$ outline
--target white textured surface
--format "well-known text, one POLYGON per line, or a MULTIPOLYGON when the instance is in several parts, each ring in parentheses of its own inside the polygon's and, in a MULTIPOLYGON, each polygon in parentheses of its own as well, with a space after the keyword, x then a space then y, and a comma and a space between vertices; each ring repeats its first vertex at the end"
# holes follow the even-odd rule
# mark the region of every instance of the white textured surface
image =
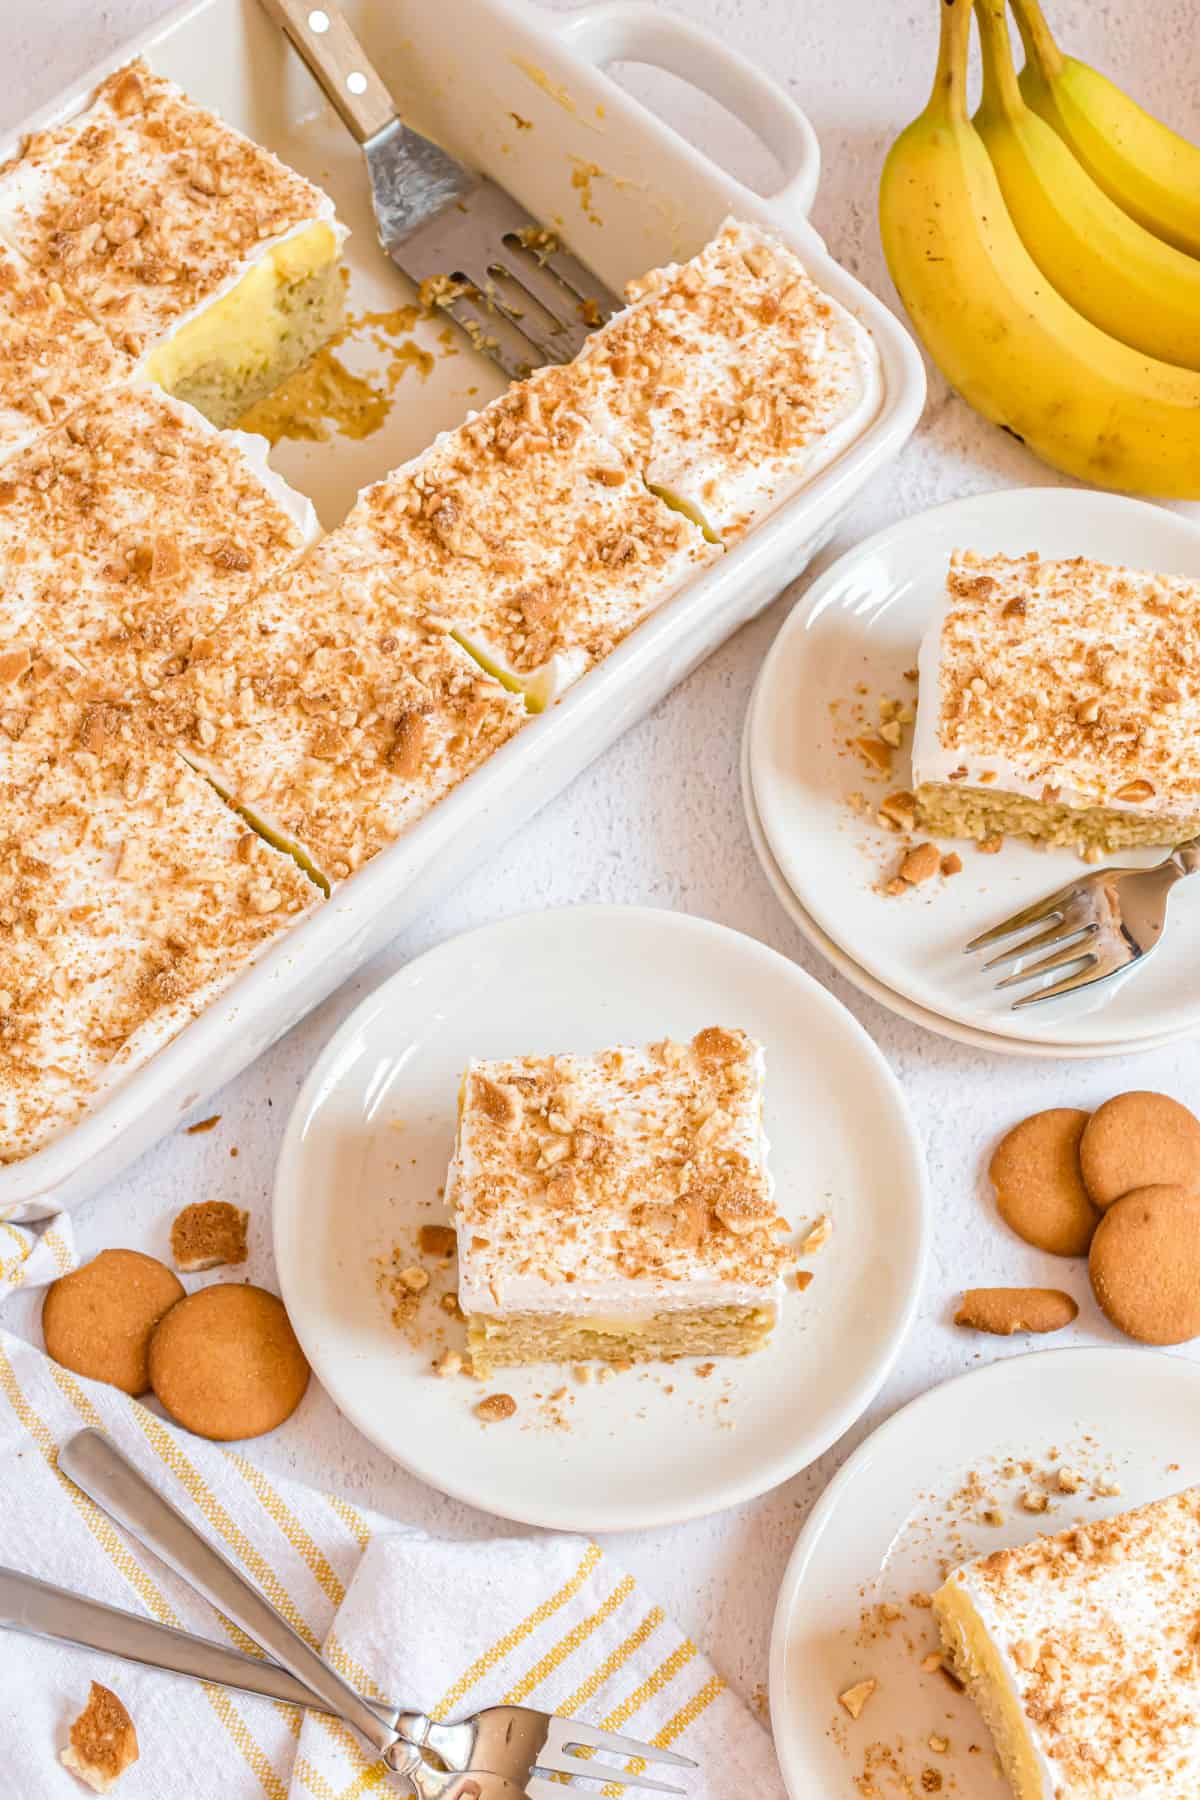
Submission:
MULTIPOLYGON (((768 1497, 729 1514, 664 1532, 625 1538, 614 1548, 748 1694, 766 1678, 768 1634, 776 1588, 799 1524, 838 1462, 886 1412, 948 1375, 1023 1346, 958 1334, 948 1323, 962 1285, 1039 1281, 1070 1288, 1082 1302, 1080 1324, 1055 1342, 1115 1341, 1090 1302, 1084 1269, 1025 1250, 996 1222, 978 1173, 997 1131, 1042 1105, 1094 1103, 1125 1086, 1156 1087, 1200 1103, 1200 1051, 1186 1045, 1120 1062, 1061 1064, 994 1059, 928 1035, 874 1006, 825 966, 781 915, 751 855, 739 803, 736 758, 750 684, 788 602, 782 602, 724 649, 532 824, 507 853, 497 857, 205 1110, 222 1114, 214 1132, 162 1143, 78 1217, 81 1252, 124 1243, 165 1255, 170 1218, 185 1200, 227 1198, 252 1209, 252 1277, 271 1283, 268 1200, 278 1134, 301 1079, 336 1023, 385 974, 431 943, 502 914, 583 900, 638 902, 705 914, 774 944, 809 968, 863 1020, 906 1086, 928 1147, 938 1224, 921 1316, 895 1374, 865 1420, 817 1465, 768 1497)), ((925 101, 933 66, 937 0, 805 0, 693 0, 685 9, 786 83, 813 117, 825 167, 813 216, 835 255, 891 302, 875 221, 876 184, 886 144, 925 101)), ((818 568, 849 543, 893 519, 971 491, 1055 479, 1006 436, 980 422, 934 378, 923 430, 898 464, 861 499, 818 568)), ((1048 0, 1062 41, 1103 67, 1177 128, 1200 139, 1191 0, 1154 0, 1153 7, 1048 0)), ((513 1530, 430 1492, 374 1451, 314 1388, 291 1423, 253 1448, 262 1465, 343 1490, 403 1520, 473 1537, 513 1530)), ((4 25, 6 67, 0 125, 16 120, 165 9, 157 0, 49 0, 41 7, 19 0, 4 25)), ((767 171, 746 135, 671 83, 653 78, 668 114, 749 178, 767 171)), ((17 1299, 4 1322, 37 1338, 35 1305, 17 1299)))

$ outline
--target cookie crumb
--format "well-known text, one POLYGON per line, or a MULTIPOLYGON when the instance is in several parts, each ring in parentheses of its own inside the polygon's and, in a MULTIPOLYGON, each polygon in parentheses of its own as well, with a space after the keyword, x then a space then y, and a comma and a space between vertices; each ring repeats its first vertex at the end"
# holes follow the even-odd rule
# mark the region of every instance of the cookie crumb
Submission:
POLYGON ((176 1267, 184 1272, 196 1272, 220 1266, 237 1265, 246 1262, 248 1213, 227 1202, 208 1201, 190 1204, 182 1209, 173 1222, 171 1230, 171 1251, 176 1267))
POLYGON ((475 1407, 476 1416, 486 1423, 499 1422, 512 1417, 517 1411, 517 1404, 511 1395, 504 1393, 496 1393, 487 1396, 480 1400, 475 1407))
POLYGON ((877 1688, 877 1681, 871 1677, 853 1685, 838 1695, 839 1702, 853 1719, 858 1719, 867 1703, 877 1688))
POLYGON ((221 1119, 221 1114, 208 1116, 185 1127, 185 1135, 196 1135, 206 1133, 214 1129, 221 1119))
POLYGON ((983 1522, 992 1527, 1001 1527, 1005 1521, 1005 1515, 999 1507, 990 1507, 985 1509, 982 1515, 983 1522))
POLYGON ((1021 1507, 1027 1512, 1033 1514, 1045 1513, 1049 1506, 1049 1499, 1045 1492, 1034 1489, 1026 1489, 1021 1496, 1021 1507))
POLYGON ((832 1220, 829 1214, 822 1214, 802 1241, 799 1248, 802 1255, 810 1255, 815 1253, 827 1243, 832 1233, 832 1220))
POLYGON ((998 1335, 1012 1335, 1019 1332, 1042 1334, 1063 1329, 1074 1321, 1078 1314, 1078 1306, 1070 1296, 1059 1290, 1036 1288, 982 1288, 964 1291, 953 1321, 957 1327, 998 1335))
POLYGON ((924 1657, 920 1666, 923 1673, 932 1673, 942 1671, 944 1666, 940 1652, 931 1652, 924 1657))
POLYGON ((927 841, 912 848, 903 858, 898 872, 901 879, 911 886, 918 886, 938 874, 941 860, 937 845, 927 841))
POLYGON ((978 841, 976 847, 979 853, 987 855, 997 854, 1003 846, 1004 839, 1001 835, 995 834, 978 841))
POLYGON ((797 1291, 803 1292, 810 1286, 814 1279, 814 1272, 810 1270, 795 1270, 793 1277, 794 1284, 797 1291))
POLYGON ((457 1238, 454 1229, 450 1226, 434 1224, 425 1224, 420 1227, 418 1235, 419 1250, 424 1254, 446 1258, 452 1258, 456 1251, 457 1238))
POLYGON ((427 1271, 415 1265, 410 1265, 400 1271, 396 1278, 403 1287, 413 1294, 418 1294, 422 1292, 429 1286, 430 1278, 427 1271))
POLYGON ((909 1595, 909 1604, 918 1609, 927 1610, 932 1607, 932 1597, 928 1592, 921 1590, 916 1590, 909 1595))
POLYGON ((434 1364, 436 1374, 440 1377, 447 1378, 460 1373, 463 1368, 463 1360, 460 1354, 452 1349, 446 1349, 434 1364))
POLYGON ((949 1738, 933 1732, 927 1740, 929 1749, 936 1754, 946 1754, 949 1749, 949 1738))
POLYGON ((1094 1493, 1096 1497, 1119 1497, 1122 1493, 1121 1484, 1112 1478, 1103 1477, 1096 1480, 1094 1487, 1094 1493))
POLYGON ((117 1695, 105 1686, 92 1681, 86 1707, 70 1726, 70 1741, 60 1754, 61 1762, 94 1791, 101 1794, 108 1793, 126 1770, 138 1760, 139 1750, 136 1731, 129 1713, 117 1695))
POLYGON ((1065 1494, 1076 1494, 1084 1484, 1084 1476, 1077 1470, 1070 1467, 1063 1467, 1058 1470, 1056 1481, 1059 1491, 1065 1494))
POLYGON ((951 852, 941 858, 941 872, 944 877, 949 878, 962 871, 963 867, 962 859, 957 852, 951 852))

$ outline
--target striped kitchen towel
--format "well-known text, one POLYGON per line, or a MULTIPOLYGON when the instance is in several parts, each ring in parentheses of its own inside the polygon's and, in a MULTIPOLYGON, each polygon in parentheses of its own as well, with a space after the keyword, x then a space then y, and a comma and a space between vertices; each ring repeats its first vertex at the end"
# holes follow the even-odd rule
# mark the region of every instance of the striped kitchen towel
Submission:
MULTIPOLYGON (((586 1540, 553 1536, 485 1543, 452 1542, 409 1531, 332 1495, 271 1478, 241 1453, 193 1438, 113 1388, 80 1379, 10 1334, 0 1332, 0 1559, 59 1584, 255 1653, 255 1645, 110 1521, 59 1471, 58 1450, 83 1425, 101 1429, 249 1576, 309 1643, 320 1645, 356 1686, 449 1717, 504 1699, 560 1710, 694 1756, 702 1769, 688 1784, 691 1800, 784 1800, 768 1736, 691 1642, 600 1548, 586 1540)), ((325 1717, 76 1649, 0 1633, 0 1725, 6 1792, 49 1800, 77 1800, 82 1789, 57 1758, 93 1678, 112 1688, 129 1707, 142 1754, 115 1791, 125 1800, 354 1800, 401 1791, 348 1729, 325 1717)))
POLYGON ((0 1219, 0 1301, 19 1287, 37 1287, 47 1285, 79 1266, 70 1214, 63 1213, 54 1217, 48 1224, 34 1228, 0 1219))

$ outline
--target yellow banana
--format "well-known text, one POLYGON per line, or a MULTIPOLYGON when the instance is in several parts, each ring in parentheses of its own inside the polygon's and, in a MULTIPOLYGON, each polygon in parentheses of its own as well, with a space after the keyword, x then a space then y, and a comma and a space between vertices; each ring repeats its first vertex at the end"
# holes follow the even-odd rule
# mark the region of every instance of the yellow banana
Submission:
POLYGON ((1200 498, 1200 376, 1135 352, 1090 323, 1058 294, 1037 268, 1014 228, 982 140, 966 114, 966 83, 972 0, 940 0, 941 36, 934 90, 924 111, 895 142, 884 166, 880 197, 881 232, 889 269, 914 326, 943 374, 975 409, 1009 430, 1052 466, 1099 486, 1161 496, 1200 498))
POLYGON ((983 46, 984 87, 975 123, 987 147, 1009 214, 1026 249, 1056 290, 1087 319, 1126 344, 1165 361, 1200 371, 1200 263, 1152 234, 1108 197, 1053 129, 1027 107, 1018 86, 1007 23, 1006 0, 974 0, 983 46))
POLYGON ((1027 104, 1055 129, 1098 184, 1115 203, 1152 233, 1186 253, 1200 256, 1200 149, 1149 114, 1109 79, 1080 60, 1061 54, 1037 0, 1012 0, 1028 59, 1019 80, 1027 104))

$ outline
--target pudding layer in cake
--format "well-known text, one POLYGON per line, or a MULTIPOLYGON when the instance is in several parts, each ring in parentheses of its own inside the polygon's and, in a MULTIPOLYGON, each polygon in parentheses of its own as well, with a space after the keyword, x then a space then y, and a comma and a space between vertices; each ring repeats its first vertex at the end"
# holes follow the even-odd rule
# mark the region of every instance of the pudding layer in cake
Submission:
POLYGON ((1200 1789, 1200 1665, 1197 1660, 1196 1622, 1200 1612, 1200 1489, 1190 1489, 1157 1503, 984 1558, 954 1572, 934 1598, 934 1609, 952 1666, 981 1710, 1017 1800, 1193 1800, 1200 1789))
POLYGON ((445 624, 481 664, 527 698, 531 710, 542 710, 719 554, 692 524, 647 490, 631 464, 589 426, 580 409, 574 366, 541 370, 437 442, 428 452, 364 492, 349 522, 365 518, 422 606, 445 624))
POLYGON ((133 362, 65 294, 57 279, 35 276, 21 256, 0 241, 0 463, 43 436, 82 403, 133 374, 133 362))
POLYGON ((525 722, 523 702, 480 668, 440 626, 426 619, 378 538, 360 521, 331 533, 294 569, 231 613, 195 652, 186 672, 163 687, 154 711, 156 727, 260 828, 296 854, 327 886, 342 880, 416 823, 525 722))
POLYGON ((931 834, 972 837, 1020 835, 1097 854, 1125 846, 1175 844, 1200 833, 1200 582, 1074 559, 983 557, 959 551, 952 556, 943 608, 923 642, 912 771, 919 823, 931 834))
POLYGON ((67 421, 0 469, 0 590, 5 598, 0 637, 23 632, 34 643, 51 637, 107 685, 128 696, 152 692, 185 658, 195 637, 210 632, 229 608, 297 557, 317 533, 313 507, 267 467, 263 440, 215 431, 195 412, 145 382, 115 389, 73 412, 67 421))
POLYGON ((644 1361, 679 1355, 743 1354, 761 1348, 772 1330, 791 1253, 780 1243, 762 1116, 763 1053, 744 1032, 712 1027, 685 1044, 666 1040, 643 1049, 620 1047, 598 1053, 471 1062, 463 1079, 457 1140, 445 1191, 458 1233, 459 1303, 467 1318, 473 1366, 478 1375, 497 1365, 547 1361, 644 1361))
POLYGON ((59 708, 61 739, 56 752, 20 769, 0 753, 0 1163, 21 1159, 53 1140, 212 1001, 233 978, 320 901, 319 892, 288 859, 258 838, 181 759, 147 739, 138 711, 73 689, 59 708))
POLYGON ((340 323, 342 290, 338 261, 345 234, 326 195, 261 147, 224 123, 138 60, 107 77, 86 110, 63 124, 34 134, 0 173, 0 234, 21 251, 38 277, 56 281, 99 322, 116 345, 143 361, 146 373, 220 425, 231 425, 327 339, 340 323))
POLYGON ((846 310, 816 287, 794 252, 755 226, 732 221, 691 261, 652 272, 630 287, 634 303, 591 337, 573 368, 584 409, 597 430, 621 449, 653 490, 684 511, 714 539, 734 540, 814 477, 861 433, 882 404, 882 379, 877 351, 870 336, 846 310))

